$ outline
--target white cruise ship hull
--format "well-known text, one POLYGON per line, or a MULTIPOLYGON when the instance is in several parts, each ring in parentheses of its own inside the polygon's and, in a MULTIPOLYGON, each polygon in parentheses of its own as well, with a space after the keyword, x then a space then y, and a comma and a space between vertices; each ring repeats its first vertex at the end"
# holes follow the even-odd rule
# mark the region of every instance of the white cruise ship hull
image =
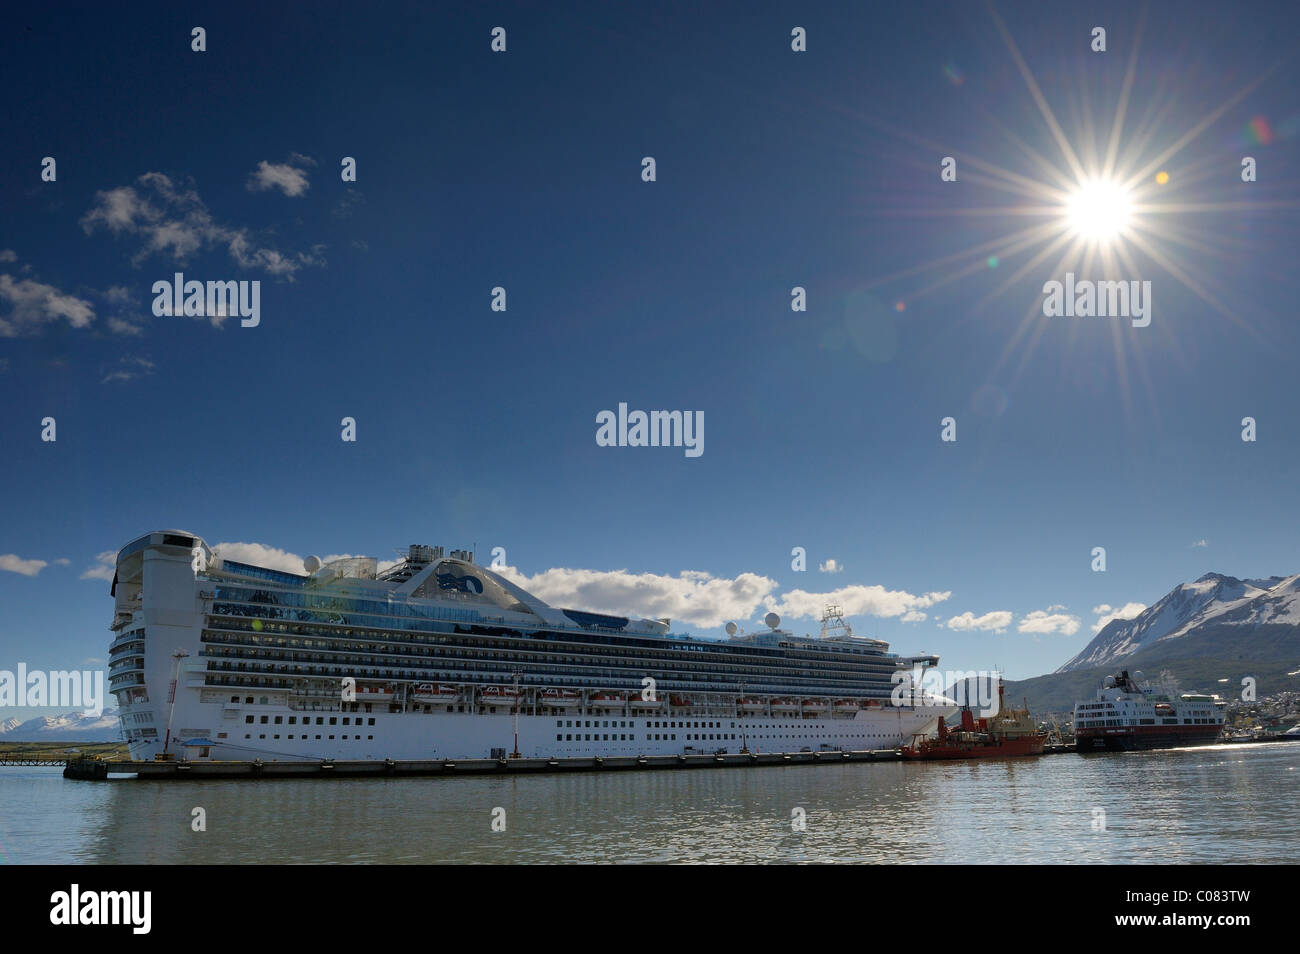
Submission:
POLYGON ((131 542, 119 553, 112 591, 115 599, 108 684, 118 703, 123 734, 134 760, 159 756, 195 760, 451 760, 507 757, 562 758, 891 749, 902 746, 958 711, 952 700, 910 691, 909 666, 937 663, 935 657, 899 658, 879 639, 799 637, 769 622, 770 632, 715 641, 670 634, 667 620, 638 620, 551 607, 473 561, 468 552, 416 546, 397 569, 377 575, 373 560, 313 561, 303 575, 222 560, 198 538, 182 531, 157 531, 131 542))

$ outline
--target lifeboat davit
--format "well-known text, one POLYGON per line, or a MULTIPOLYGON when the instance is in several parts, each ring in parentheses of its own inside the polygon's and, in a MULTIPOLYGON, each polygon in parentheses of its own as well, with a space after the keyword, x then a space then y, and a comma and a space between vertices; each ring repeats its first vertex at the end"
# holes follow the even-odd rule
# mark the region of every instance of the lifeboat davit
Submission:
POLYGON ((771 703, 771 709, 773 713, 793 713, 798 711, 798 704, 792 700, 786 699, 773 699, 771 703))
POLYGON ((364 703, 385 702, 391 702, 394 698, 394 686, 379 686, 369 685, 367 686, 357 686, 355 690, 355 701, 364 703))
POLYGON ((418 700, 439 699, 453 699, 460 694, 454 686, 425 683, 419 685, 414 689, 413 696, 418 700))
POLYGON ((803 703, 803 710, 809 712, 824 712, 829 711, 830 707, 828 702, 824 699, 806 699, 803 703))
POLYGON ((542 691, 538 696, 538 703, 545 706, 560 707, 574 706, 580 704, 580 694, 575 690, 550 688, 542 691))

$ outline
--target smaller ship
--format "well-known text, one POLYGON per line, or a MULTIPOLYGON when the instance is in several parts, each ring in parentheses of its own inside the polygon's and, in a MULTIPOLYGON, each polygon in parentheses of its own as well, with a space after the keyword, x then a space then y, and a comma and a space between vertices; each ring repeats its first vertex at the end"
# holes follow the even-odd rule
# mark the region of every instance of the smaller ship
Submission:
POLYGON ((1027 708, 1006 709, 1004 705, 1004 686, 999 678, 998 691, 998 709, 993 716, 976 719, 969 705, 961 710, 959 728, 949 729, 942 717, 938 720, 937 735, 932 739, 920 735, 914 736, 911 744, 900 750, 907 759, 951 759, 1016 757, 1042 755, 1048 735, 1039 731, 1027 708))
POLYGON ((1077 703, 1074 712, 1076 748, 1078 752, 1139 750, 1209 744, 1218 741, 1224 729, 1226 703, 1217 696, 1204 694, 1181 694, 1176 698, 1158 691, 1144 680, 1142 673, 1134 672, 1132 676, 1125 670, 1114 676, 1106 677, 1094 700, 1077 703))

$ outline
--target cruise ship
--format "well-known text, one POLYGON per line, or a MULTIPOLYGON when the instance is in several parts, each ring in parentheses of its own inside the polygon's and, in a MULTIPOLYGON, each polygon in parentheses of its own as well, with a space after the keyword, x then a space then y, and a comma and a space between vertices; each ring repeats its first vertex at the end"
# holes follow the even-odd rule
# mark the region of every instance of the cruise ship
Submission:
POLYGON ((108 676, 132 759, 245 760, 370 760, 601 756, 853 750, 895 748, 958 711, 952 700, 912 685, 914 674, 937 664, 937 656, 898 656, 883 641, 854 636, 837 610, 826 616, 821 637, 795 636, 768 613, 766 631, 745 634, 729 623, 726 640, 672 634, 668 619, 640 619, 550 606, 461 551, 414 544, 382 572, 376 558, 305 559, 301 574, 226 559, 189 531, 164 530, 138 537, 119 551, 111 593, 115 601, 108 676))
POLYGON ((1145 682, 1142 672, 1131 675, 1125 670, 1116 675, 1106 677, 1094 700, 1076 703, 1073 716, 1077 751, 1082 752, 1167 748, 1213 743, 1219 739, 1225 722, 1226 703, 1216 696, 1201 694, 1181 694, 1176 699, 1145 682))

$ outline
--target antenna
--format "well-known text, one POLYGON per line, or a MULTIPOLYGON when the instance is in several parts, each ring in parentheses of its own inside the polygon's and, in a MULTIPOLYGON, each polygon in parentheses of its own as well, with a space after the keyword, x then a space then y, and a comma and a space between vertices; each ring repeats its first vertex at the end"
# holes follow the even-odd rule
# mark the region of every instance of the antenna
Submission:
POLYGON ((853 637, 853 632, 850 625, 844 618, 842 608, 837 604, 827 604, 821 618, 822 627, 821 634, 822 639, 837 637, 853 637))

